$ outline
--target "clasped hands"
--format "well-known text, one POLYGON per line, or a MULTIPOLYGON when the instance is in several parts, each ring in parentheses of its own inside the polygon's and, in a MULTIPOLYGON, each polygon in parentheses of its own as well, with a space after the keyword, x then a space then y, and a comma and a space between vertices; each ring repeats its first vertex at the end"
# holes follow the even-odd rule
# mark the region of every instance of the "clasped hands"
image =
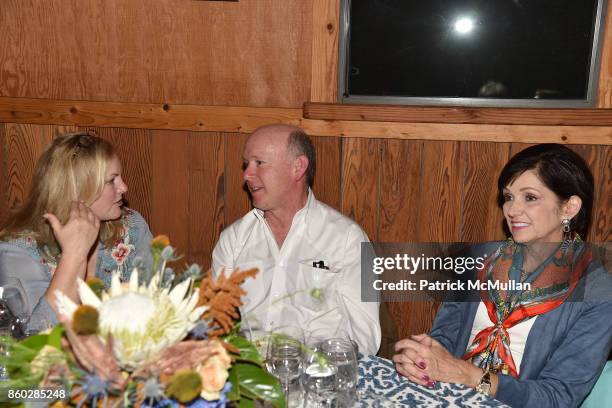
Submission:
POLYGON ((395 348, 396 353, 393 357, 398 373, 404 376, 413 382, 431 388, 435 386, 436 381, 440 381, 454 383, 460 383, 468 385, 469 380, 464 366, 468 363, 451 355, 438 341, 425 334, 418 335, 413 335, 396 343, 395 348))

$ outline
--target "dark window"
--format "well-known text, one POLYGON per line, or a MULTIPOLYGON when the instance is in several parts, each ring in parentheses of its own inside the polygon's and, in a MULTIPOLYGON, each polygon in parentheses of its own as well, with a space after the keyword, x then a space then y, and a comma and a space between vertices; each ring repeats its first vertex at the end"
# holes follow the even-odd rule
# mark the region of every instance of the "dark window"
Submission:
POLYGON ((594 43, 597 36, 598 0, 348 0, 343 3, 346 21, 344 43, 342 92, 347 100, 361 96, 424 98, 465 98, 576 100, 583 103, 588 99, 589 89, 596 75, 594 43))

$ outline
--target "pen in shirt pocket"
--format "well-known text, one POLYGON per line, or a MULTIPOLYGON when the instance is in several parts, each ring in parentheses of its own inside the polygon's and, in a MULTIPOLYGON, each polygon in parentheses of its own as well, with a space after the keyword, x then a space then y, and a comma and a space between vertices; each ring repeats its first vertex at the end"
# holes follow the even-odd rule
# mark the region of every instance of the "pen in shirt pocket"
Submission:
POLYGON ((336 272, 335 268, 330 268, 330 266, 329 262, 321 259, 310 259, 306 260, 300 261, 301 264, 306 265, 310 267, 335 273, 336 272))

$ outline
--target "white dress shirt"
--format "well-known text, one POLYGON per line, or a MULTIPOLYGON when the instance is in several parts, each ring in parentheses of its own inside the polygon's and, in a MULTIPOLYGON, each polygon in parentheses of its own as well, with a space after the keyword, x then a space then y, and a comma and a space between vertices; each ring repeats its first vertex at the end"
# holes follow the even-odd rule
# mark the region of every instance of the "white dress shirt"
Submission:
POLYGON ((295 214, 289 231, 280 250, 261 210, 254 209, 222 232, 213 252, 212 269, 216 277, 224 268, 227 274, 237 269, 259 268, 259 273, 254 279, 248 278, 242 287, 247 293, 243 298, 242 317, 251 328, 268 331, 287 325, 299 326, 306 332, 329 330, 330 337, 339 330, 346 331, 359 346, 360 353, 375 354, 380 344, 379 302, 361 302, 361 273, 360 264, 361 242, 369 242, 367 236, 354 221, 316 199, 310 190, 306 205, 295 214))

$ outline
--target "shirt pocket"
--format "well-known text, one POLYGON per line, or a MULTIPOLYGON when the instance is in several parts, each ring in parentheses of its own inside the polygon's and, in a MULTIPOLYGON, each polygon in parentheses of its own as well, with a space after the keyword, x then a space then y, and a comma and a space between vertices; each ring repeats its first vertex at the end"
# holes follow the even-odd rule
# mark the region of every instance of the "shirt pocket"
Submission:
POLYGON ((336 289, 340 275, 333 270, 313 267, 311 261, 304 261, 299 263, 298 270, 298 302, 304 307, 313 311, 322 311, 333 307, 336 294, 336 289))

